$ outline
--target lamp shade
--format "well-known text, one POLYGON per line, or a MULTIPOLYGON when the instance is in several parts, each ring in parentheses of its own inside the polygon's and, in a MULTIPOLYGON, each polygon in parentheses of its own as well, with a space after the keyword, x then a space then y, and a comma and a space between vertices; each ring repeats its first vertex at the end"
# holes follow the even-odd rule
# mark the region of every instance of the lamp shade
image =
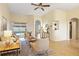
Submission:
POLYGON ((7 37, 12 36, 12 31, 6 31, 8 30, 4 31, 4 37, 7 37))

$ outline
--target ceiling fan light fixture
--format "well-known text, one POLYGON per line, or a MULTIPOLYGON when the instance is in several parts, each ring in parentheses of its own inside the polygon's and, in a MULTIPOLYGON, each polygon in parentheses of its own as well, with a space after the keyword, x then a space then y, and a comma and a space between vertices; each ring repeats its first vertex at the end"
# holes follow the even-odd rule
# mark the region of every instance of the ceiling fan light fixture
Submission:
POLYGON ((31 3, 31 5, 37 6, 39 7, 37 7, 33 10, 37 10, 39 8, 43 11, 44 11, 44 7, 50 7, 50 5, 44 5, 41 3, 37 4, 31 3))

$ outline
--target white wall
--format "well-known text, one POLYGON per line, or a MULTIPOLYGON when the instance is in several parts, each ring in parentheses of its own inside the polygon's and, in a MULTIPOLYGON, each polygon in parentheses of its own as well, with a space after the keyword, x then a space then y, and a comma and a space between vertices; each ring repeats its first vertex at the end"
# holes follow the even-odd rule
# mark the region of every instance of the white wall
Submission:
POLYGON ((0 3, 0 34, 3 33, 1 29, 2 27, 1 26, 2 24, 1 19, 2 21, 2 16, 6 18, 8 20, 10 20, 10 12, 8 6, 8 4, 6 3, 0 3))
POLYGON ((68 40, 68 34, 67 34, 68 33, 68 25, 67 25, 68 22, 66 18, 66 12, 65 11, 59 10, 57 9, 57 10, 52 10, 52 11, 46 14, 47 14, 42 16, 42 19, 43 21, 42 22, 44 23, 47 22, 49 25, 52 25, 52 22, 55 21, 55 20, 59 22, 59 29, 58 30, 53 30, 52 28, 51 31, 52 31, 51 35, 50 35, 51 36, 51 40, 53 40, 53 41, 62 41, 62 40, 68 40), (51 36, 52 35, 52 36, 51 36))
POLYGON ((68 37, 67 34, 67 26, 66 13, 64 11, 60 10, 55 10, 54 13, 54 20, 57 20, 59 23, 59 29, 57 30, 53 30, 52 34, 53 32, 54 34, 52 35, 55 35, 51 37, 55 37, 51 40, 57 41, 68 40, 67 37, 68 37))

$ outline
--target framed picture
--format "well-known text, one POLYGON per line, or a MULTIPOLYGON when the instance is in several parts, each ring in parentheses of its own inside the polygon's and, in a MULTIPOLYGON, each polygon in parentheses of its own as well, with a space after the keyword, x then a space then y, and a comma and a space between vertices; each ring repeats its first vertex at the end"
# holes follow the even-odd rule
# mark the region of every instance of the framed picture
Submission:
POLYGON ((2 15, 1 23, 1 27, 2 31, 7 30, 7 19, 3 16, 2 15))
POLYGON ((59 21, 54 21, 53 20, 52 25, 53 30, 58 30, 59 28, 59 21))

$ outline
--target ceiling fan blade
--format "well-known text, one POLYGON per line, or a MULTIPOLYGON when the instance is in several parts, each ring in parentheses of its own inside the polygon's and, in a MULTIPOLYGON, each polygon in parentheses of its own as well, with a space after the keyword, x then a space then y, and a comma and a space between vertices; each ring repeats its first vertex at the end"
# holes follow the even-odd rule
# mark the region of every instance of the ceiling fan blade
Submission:
POLYGON ((43 12, 44 10, 44 8, 40 8, 42 9, 43 12))
POLYGON ((42 5, 42 7, 50 7, 50 5, 42 5))
POLYGON ((36 7, 34 10, 38 9, 40 7, 36 7))
POLYGON ((31 4, 31 5, 38 6, 39 6, 39 5, 32 3, 31 4))

